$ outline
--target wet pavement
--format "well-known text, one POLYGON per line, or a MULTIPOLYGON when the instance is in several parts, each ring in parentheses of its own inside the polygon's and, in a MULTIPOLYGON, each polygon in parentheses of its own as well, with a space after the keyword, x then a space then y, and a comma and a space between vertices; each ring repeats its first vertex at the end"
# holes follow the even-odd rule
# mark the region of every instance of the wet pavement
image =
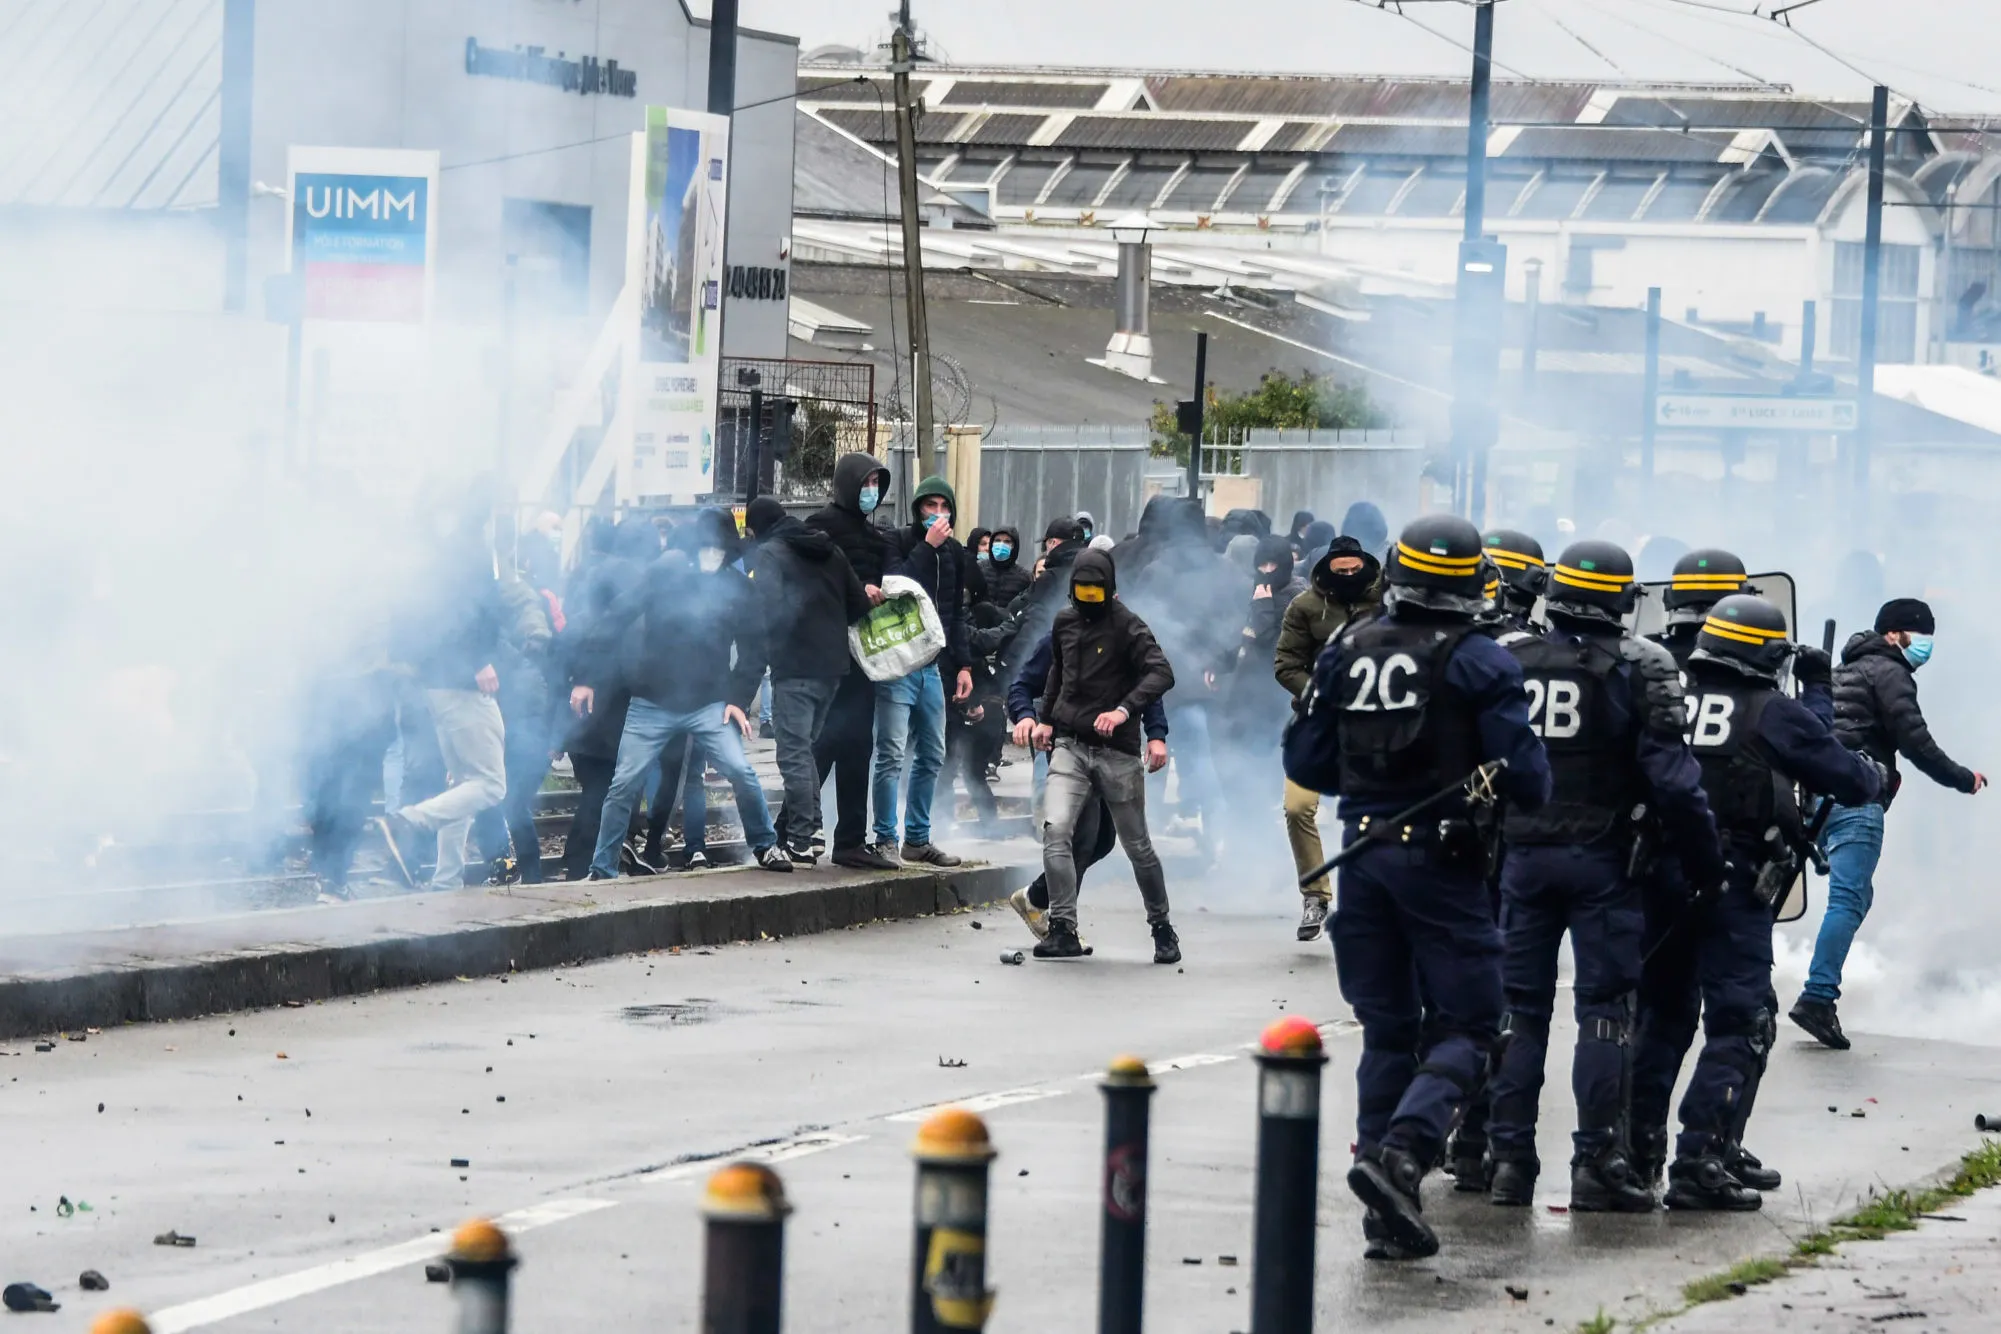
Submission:
MULTIPOLYGON (((1279 1013, 1304 1013, 1329 1026, 1318 1288, 1322 1328, 1495 1331, 1570 1329, 1600 1309, 1623 1320, 1676 1304, 1680 1285, 1753 1253, 1774 1253, 1871 1187, 1926 1177, 1975 1144, 1974 1113, 2001 1103, 2001 1076, 1986 1049, 1862 1035, 1844 1056, 1782 1038, 1750 1139, 1789 1179, 1758 1216, 1570 1217, 1555 1167, 1535 1208, 1507 1212, 1430 1187, 1428 1203, 1447 1247, 1437 1260, 1389 1267, 1360 1260, 1359 1209, 1341 1186, 1359 1040, 1337 996, 1329 951, 1291 941, 1296 900, 1213 877, 1203 890, 1175 886, 1186 964, 1155 968, 1129 877, 1095 874, 1083 903, 1093 960, 1008 968, 996 956, 1028 941, 1006 908, 743 946, 658 954, 222 1018, 115 1030, 39 1054, 28 1041, 0 1046, 0 1134, 11 1151, 0 1193, 0 1248, 11 1280, 38 1281, 65 1304, 39 1327, 76 1331, 114 1302, 156 1312, 156 1330, 318 1328, 433 1331, 449 1323, 448 1296, 420 1273, 452 1227, 472 1214, 508 1215, 518 1235, 517 1328, 696 1328, 702 1233, 694 1202, 714 1157, 748 1149, 777 1158, 796 1207, 787 1241, 789 1327, 880 1332, 905 1322, 912 1134, 923 1107, 974 1097, 985 1107, 997 1143, 989 1272, 1000 1293, 992 1331, 1086 1329, 1094 1321, 1101 1102, 1091 1079, 1114 1054, 1141 1053, 1162 1069, 1154 1108, 1149 1295, 1154 1328, 1222 1333, 1247 1328, 1255 1073, 1244 1047, 1279 1013), (168 1228, 197 1237, 193 1249, 153 1245, 168 1228), (79 1292, 83 1269, 102 1271, 110 1293, 79 1292), (57 1217, 59 1196, 91 1210, 57 1217)), ((1564 1072, 1552 1068, 1542 1157, 1567 1162, 1564 1072)))

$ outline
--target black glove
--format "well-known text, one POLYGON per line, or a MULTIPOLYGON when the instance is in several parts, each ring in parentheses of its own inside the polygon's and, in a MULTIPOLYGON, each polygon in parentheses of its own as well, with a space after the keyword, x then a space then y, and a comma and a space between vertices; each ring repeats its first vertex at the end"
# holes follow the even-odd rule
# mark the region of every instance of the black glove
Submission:
POLYGON ((1831 684, 1832 660, 1826 652, 1812 646, 1802 646, 1796 652, 1793 662, 1794 678, 1803 686, 1831 684))
POLYGON ((1698 908, 1721 899, 1726 891, 1733 865, 1726 861, 1723 876, 1713 883, 1705 884, 1697 883, 1692 885, 1689 892, 1688 905, 1691 909, 1698 908))

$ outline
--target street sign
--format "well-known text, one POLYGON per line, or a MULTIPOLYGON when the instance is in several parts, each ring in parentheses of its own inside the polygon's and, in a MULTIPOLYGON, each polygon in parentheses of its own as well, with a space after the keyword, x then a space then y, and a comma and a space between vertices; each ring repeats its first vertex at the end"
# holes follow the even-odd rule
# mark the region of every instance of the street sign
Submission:
POLYGON ((1655 423, 1662 428, 1709 430, 1758 430, 1818 433, 1851 432, 1858 428, 1858 404, 1855 400, 1810 397, 1704 394, 1659 394, 1656 400, 1655 423))

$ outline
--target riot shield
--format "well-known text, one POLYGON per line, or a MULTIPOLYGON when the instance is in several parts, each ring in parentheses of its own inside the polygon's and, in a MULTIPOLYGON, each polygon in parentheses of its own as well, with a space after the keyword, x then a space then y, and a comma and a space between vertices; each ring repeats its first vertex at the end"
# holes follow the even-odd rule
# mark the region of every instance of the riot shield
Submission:
MULTIPOLYGON (((1792 577, 1784 573, 1751 574, 1740 592, 1762 597, 1777 606, 1785 617, 1789 638, 1801 643, 1801 629, 1798 622, 1796 586, 1792 577)), ((1641 595, 1635 612, 1627 621, 1635 635, 1645 637, 1657 634, 1664 628, 1666 613, 1664 595, 1671 585, 1668 580, 1641 584, 1641 595)), ((1814 637, 1805 641, 1817 645, 1819 641, 1817 630, 1814 637)))

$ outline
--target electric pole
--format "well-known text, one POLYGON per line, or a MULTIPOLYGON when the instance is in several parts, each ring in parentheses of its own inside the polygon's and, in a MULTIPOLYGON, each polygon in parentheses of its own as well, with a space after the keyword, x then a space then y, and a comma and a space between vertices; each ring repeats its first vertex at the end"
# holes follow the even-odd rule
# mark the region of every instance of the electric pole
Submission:
POLYGON ((1495 0, 1483 0, 1477 5, 1466 163, 1465 231, 1458 257, 1455 336, 1453 352, 1454 398, 1452 409, 1454 511, 1479 525, 1484 522, 1487 458, 1498 438, 1497 388, 1506 293, 1506 248, 1484 236, 1487 138, 1490 132, 1491 72, 1495 0))
POLYGON ((945 451, 933 417, 932 379, 923 278, 915 133, 917 111, 911 96, 911 73, 915 57, 909 0, 902 0, 898 25, 893 36, 892 63, 901 212, 901 229, 909 343, 908 358, 913 387, 914 422, 913 465, 922 471, 922 449, 932 450, 932 470, 942 476, 946 467, 945 451))
POLYGON ((1852 499, 1853 520, 1859 527, 1866 523, 1875 409, 1875 387, 1880 311, 1880 286, 1889 88, 1878 85, 1873 92, 1869 142, 1867 206, 1862 301, 1857 362, 1858 422, 1853 446, 1852 499))

